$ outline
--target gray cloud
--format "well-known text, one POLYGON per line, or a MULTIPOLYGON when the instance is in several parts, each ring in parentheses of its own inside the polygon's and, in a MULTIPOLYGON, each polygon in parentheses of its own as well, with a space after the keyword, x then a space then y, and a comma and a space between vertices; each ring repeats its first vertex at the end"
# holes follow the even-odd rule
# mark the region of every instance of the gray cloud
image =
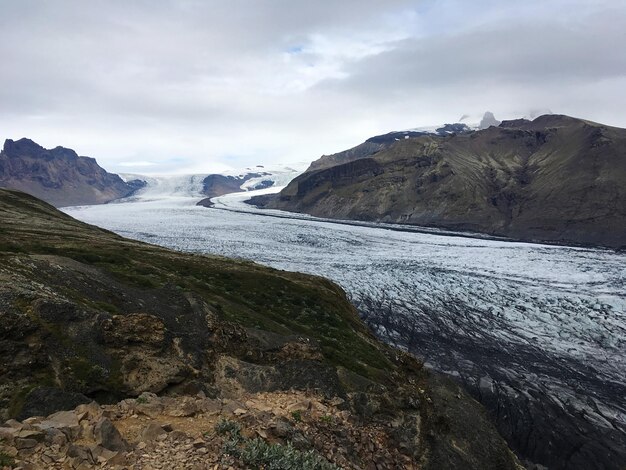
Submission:
POLYGON ((164 162, 154 170, 171 171, 171 158, 181 159, 181 170, 200 170, 218 162, 237 166, 278 161, 309 160, 357 143, 372 134, 395 129, 457 120, 461 114, 479 115, 490 108, 500 120, 540 107, 626 127, 622 110, 626 104, 626 58, 619 47, 625 40, 626 8, 622 1, 534 0, 526 2, 403 0, 386 1, 362 0, 303 2, 293 0, 167 1, 8 0, 0 3, 0 56, 4 62, 0 75, 0 129, 6 138, 30 137, 46 145, 66 145, 95 157, 108 168, 134 160, 164 162))
POLYGON ((498 28, 464 32, 458 35, 419 39, 407 39, 390 51, 364 60, 354 67, 350 78, 340 85, 347 88, 358 86, 368 91, 374 90, 380 92, 390 88, 401 88, 414 89, 418 87, 446 88, 455 84, 494 86, 515 84, 530 85, 549 82, 571 83, 622 77, 626 76, 626 55, 617 47, 626 37, 626 30, 614 26, 626 24, 626 11, 592 19, 584 25, 574 28, 538 20, 535 24, 509 24, 498 28))

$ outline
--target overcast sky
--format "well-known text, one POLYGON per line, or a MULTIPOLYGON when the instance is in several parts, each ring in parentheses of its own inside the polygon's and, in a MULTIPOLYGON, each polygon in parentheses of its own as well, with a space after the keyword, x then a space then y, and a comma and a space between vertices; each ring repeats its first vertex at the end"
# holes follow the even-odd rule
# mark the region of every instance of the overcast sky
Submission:
POLYGON ((109 171, 146 173, 201 172, 260 164, 307 161, 354 146, 370 136, 394 130, 458 121, 465 113, 477 122, 484 111, 491 110, 500 120, 550 110, 626 128, 626 0, 332 0, 137 0, 0 0, 0 138, 28 137, 47 147, 62 145, 94 158, 109 171))

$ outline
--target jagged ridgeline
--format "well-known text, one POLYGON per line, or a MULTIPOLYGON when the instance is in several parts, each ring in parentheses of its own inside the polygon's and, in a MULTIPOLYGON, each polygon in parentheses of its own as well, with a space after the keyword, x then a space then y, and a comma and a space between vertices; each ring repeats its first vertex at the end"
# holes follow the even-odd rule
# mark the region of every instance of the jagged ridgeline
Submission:
POLYGON ((129 196, 145 185, 145 181, 135 180, 126 182, 118 175, 109 173, 98 165, 95 159, 77 155, 74 150, 58 146, 52 149, 46 149, 29 139, 23 138, 16 141, 7 138, 0 154, 0 187, 20 190, 36 196, 58 207, 64 206, 88 204, 99 204, 129 196))
MULTIPOLYGON (((375 429, 380 436, 369 451, 351 452, 350 448, 359 448, 351 430, 329 428, 328 435, 341 436, 344 452, 323 454, 344 468, 363 468, 379 455, 381 468, 516 468, 517 462, 480 407, 459 388, 424 370, 414 358, 381 344, 367 331, 339 286, 319 277, 276 270, 243 261, 180 253, 123 238, 104 230, 77 221, 35 198, 17 191, 0 190, 0 413, 4 419, 46 415, 94 399, 105 404, 151 392, 169 396, 188 395, 241 400, 289 390, 304 391, 321 403, 333 403, 344 411, 345 422, 357 429, 375 429)), ((294 426, 331 426, 324 419, 313 420, 306 409, 290 418, 294 426)), ((275 448, 253 440, 240 442, 241 453, 249 446, 273 453, 275 448)), ((277 419, 270 411, 256 418, 256 429, 277 419)), ((314 451, 323 453, 324 439, 306 444, 314 451)), ((46 445, 47 434, 38 433, 42 441, 33 445, 46 445)))

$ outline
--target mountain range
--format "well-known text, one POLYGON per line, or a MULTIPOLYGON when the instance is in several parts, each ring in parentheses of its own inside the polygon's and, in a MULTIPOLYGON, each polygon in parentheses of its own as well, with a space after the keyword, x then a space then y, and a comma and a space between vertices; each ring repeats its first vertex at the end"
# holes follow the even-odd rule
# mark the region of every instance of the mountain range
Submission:
POLYGON ((172 185, 180 185, 181 180, 188 179, 200 183, 191 195, 206 196, 197 204, 202 205, 210 205, 210 198, 234 192, 257 190, 285 184, 304 169, 297 170, 290 166, 276 165, 269 168, 260 165, 237 172, 229 172, 217 174, 156 176, 112 174, 103 169, 93 158, 78 156, 74 150, 62 147, 46 149, 26 137, 15 141, 7 139, 0 154, 0 188, 16 189, 29 193, 57 207, 102 204, 133 196, 148 186, 156 186, 163 187, 172 192, 176 190, 172 185))
POLYGON ((321 157, 277 195, 260 196, 250 201, 257 206, 332 218, 397 223, 481 233, 520 240, 604 246, 614 248, 626 247, 626 130, 562 115, 543 115, 531 121, 524 119, 508 121, 480 130, 459 127, 456 132, 431 134, 396 132, 373 138, 354 148, 334 155, 321 157))

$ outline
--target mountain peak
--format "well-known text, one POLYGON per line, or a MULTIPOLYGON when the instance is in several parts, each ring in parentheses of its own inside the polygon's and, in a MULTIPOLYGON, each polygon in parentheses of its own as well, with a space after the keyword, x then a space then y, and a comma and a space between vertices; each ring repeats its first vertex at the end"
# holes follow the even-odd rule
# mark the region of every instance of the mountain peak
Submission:
POLYGON ((46 150, 43 147, 31 140, 27 138, 22 138, 15 141, 11 139, 6 139, 3 148, 3 152, 10 156, 16 156, 23 153, 41 152, 46 150))
POLYGON ((4 144, 3 153, 12 158, 19 157, 42 158, 47 160, 57 158, 61 158, 73 160, 79 158, 77 153, 74 150, 60 146, 58 146, 52 149, 47 149, 30 139, 26 138, 22 138, 16 141, 10 139, 6 139, 4 144))
POLYGON ((544 125, 553 125, 557 124, 562 125, 566 125, 571 124, 575 122, 582 122, 582 120, 577 118, 566 115, 560 114, 544 114, 537 117, 531 121, 535 124, 544 125))
POLYGON ((27 137, 16 141, 7 138, 0 154, 0 187, 16 189, 29 193, 57 206, 96 204, 127 196, 137 189, 137 185, 130 185, 121 180, 118 175, 108 173, 98 165, 94 158, 80 157, 74 150, 59 146, 48 150, 27 137))
POLYGON ((479 127, 480 129, 484 129, 492 126, 496 126, 496 127, 501 123, 495 117, 493 113, 489 111, 486 111, 483 116, 480 122, 479 127))

